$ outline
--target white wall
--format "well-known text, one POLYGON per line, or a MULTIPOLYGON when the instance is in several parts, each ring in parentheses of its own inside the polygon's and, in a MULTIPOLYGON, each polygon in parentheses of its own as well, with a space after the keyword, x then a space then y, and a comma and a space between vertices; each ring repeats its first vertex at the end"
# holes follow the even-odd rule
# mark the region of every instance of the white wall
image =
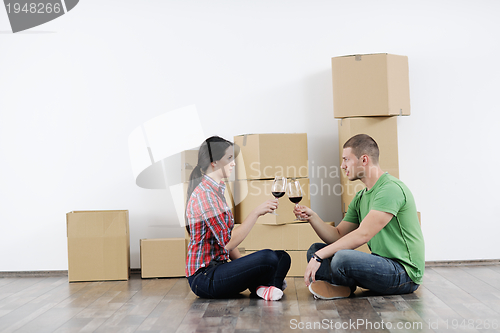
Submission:
MULTIPOLYGON (((196 104, 206 135, 218 134, 229 139, 240 133, 307 132, 309 141, 309 158, 314 165, 338 165, 337 121, 333 118, 330 67, 330 57, 349 54, 384 52, 409 56, 412 116, 399 119, 400 176, 412 189, 422 216, 427 260, 459 260, 500 258, 500 248, 496 246, 499 220, 495 207, 500 180, 495 175, 500 158, 498 152, 500 69, 499 55, 500 1, 318 1, 236 1, 232 0, 190 1, 102 1, 82 0, 71 12, 56 20, 22 33, 12 34, 5 11, 0 10, 0 271, 67 270, 65 213, 72 210, 109 209, 129 209, 130 215, 132 268, 139 268, 139 239, 149 237, 172 237, 184 235, 176 221, 172 199, 167 191, 142 189, 135 185, 128 152, 128 137, 132 130, 151 118, 186 105, 196 104)), ((339 197, 315 196, 311 206, 326 220, 338 221, 341 217, 339 197)), ((311 178, 313 184, 337 184, 339 179, 311 178)))

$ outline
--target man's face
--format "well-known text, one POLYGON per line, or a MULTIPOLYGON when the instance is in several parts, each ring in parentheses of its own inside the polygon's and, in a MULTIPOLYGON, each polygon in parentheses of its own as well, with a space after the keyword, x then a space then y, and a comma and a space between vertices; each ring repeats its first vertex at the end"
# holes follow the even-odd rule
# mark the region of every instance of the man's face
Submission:
POLYGON ((342 155, 342 162, 341 167, 344 171, 347 177, 350 181, 354 181, 360 179, 364 177, 364 171, 365 171, 360 159, 357 158, 352 152, 352 148, 344 148, 342 155))

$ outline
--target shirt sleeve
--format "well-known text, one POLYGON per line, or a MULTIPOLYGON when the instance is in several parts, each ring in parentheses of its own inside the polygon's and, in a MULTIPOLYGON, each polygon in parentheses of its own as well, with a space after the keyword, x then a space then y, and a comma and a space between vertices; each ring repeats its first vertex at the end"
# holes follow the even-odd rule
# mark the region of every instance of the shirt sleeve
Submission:
POLYGON ((359 210, 360 196, 358 192, 351 202, 348 207, 346 214, 343 219, 344 221, 354 223, 360 224, 361 220, 360 222, 359 210))
POLYGON ((402 189, 396 184, 391 182, 385 184, 377 193, 374 197, 371 205, 371 209, 375 210, 389 213, 396 216, 400 210, 406 202, 406 198, 404 193, 402 189))
POLYGON ((205 197, 206 201, 203 206, 204 208, 202 213, 203 219, 221 247, 225 247, 225 245, 229 242, 230 238, 230 229, 226 221, 226 213, 221 207, 221 200, 215 193, 211 192, 205 197))

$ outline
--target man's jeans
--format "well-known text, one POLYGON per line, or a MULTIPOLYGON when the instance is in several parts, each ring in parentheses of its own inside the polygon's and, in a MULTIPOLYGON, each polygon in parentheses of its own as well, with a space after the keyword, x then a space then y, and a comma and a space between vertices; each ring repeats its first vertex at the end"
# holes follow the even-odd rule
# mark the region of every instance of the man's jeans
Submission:
POLYGON ((258 286, 274 286, 280 289, 290 267, 291 261, 290 256, 284 251, 274 251, 266 249, 250 254, 229 262, 220 262, 212 261, 208 267, 201 268, 194 274, 188 278, 189 285, 194 293, 198 296, 204 298, 230 298, 234 297, 244 290, 249 289, 253 294, 258 286))
MULTIPOLYGON (((374 254, 370 254, 354 250, 340 250, 332 257, 324 259, 315 276, 315 280, 324 280, 336 285, 349 286, 353 292, 357 286, 359 286, 377 293, 387 295, 411 293, 417 289, 419 285, 414 283, 410 278, 401 264, 395 260, 388 259, 374 254)), ((313 254, 317 251, 326 246, 326 244, 320 243, 316 243, 311 246, 307 252, 307 260, 309 262, 313 254)))

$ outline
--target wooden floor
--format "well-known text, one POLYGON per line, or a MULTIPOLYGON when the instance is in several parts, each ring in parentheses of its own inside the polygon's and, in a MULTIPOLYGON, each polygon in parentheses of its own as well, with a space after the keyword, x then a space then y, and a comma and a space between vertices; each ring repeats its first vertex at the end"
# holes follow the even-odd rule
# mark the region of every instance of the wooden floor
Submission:
POLYGON ((484 266, 440 267, 427 268, 423 285, 413 294, 397 296, 375 296, 358 289, 355 297, 329 301, 314 300, 301 278, 287 278, 288 286, 281 301, 271 302, 249 298, 247 293, 240 298, 227 300, 207 300, 198 298, 190 291, 186 278, 158 279, 142 279, 134 273, 129 281, 67 283, 67 276, 51 277, 12 277, 0 278, 0 332, 217 332, 434 332, 500 332, 500 265, 484 266))

